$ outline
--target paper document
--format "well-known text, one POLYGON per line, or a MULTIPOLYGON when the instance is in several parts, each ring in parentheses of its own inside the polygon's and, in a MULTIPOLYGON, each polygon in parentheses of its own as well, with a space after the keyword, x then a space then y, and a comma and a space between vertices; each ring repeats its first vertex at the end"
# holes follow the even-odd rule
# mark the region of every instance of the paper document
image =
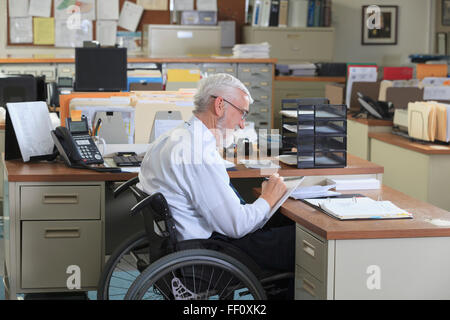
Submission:
POLYGON ((72 21, 76 21, 78 19, 83 19, 94 20, 96 19, 95 0, 72 1, 62 0, 55 0, 54 15, 55 19, 72 19, 72 21))
POLYGON ((50 155, 53 151, 54 143, 50 133, 53 129, 47 105, 45 102, 21 102, 19 103, 7 103, 8 110, 24 163, 25 162, 29 161, 31 156, 39 156, 50 155))
POLYGON ((10 18, 10 29, 9 27, 10 35, 10 39, 11 43, 33 43, 32 21, 32 17, 22 17, 24 18, 18 17, 20 18, 10 18))
POLYGON ((33 17, 33 43, 36 45, 54 45, 55 41, 54 18, 45 18, 33 17))
POLYGON ((168 1, 166 0, 137 0, 137 4, 141 6, 146 10, 157 10, 164 11, 168 10, 168 1))
POLYGON ((336 179, 332 178, 334 179, 328 179, 330 184, 334 184, 336 186, 335 189, 339 191, 340 190, 355 190, 376 189, 380 189, 381 185, 380 181, 374 178, 360 179, 350 179, 352 178, 344 179, 336 179))
POLYGON ((285 182, 287 189, 285 193, 281 198, 274 206, 271 210, 270 214, 270 218, 281 206, 289 197, 293 191, 297 189, 297 188, 301 183, 304 179, 303 175, 302 177, 289 177, 289 180, 285 180, 285 182))
POLYGON ((30 0, 29 4, 28 13, 29 16, 42 17, 50 17, 51 13, 52 0, 30 0))
POLYGON ((314 111, 299 111, 297 114, 297 110, 283 110, 279 113, 287 117, 297 118, 298 115, 310 115, 314 114, 314 111))
POLYGON ((405 218, 412 218, 412 214, 398 207, 389 201, 376 201, 367 197, 355 197, 351 198, 318 199, 305 199, 306 202, 319 207, 327 213, 341 220, 356 219, 382 219, 405 218))
POLYGON ((29 0, 8 0, 8 4, 9 16, 10 18, 23 17, 28 17, 28 12, 29 0))
POLYGON ((116 42, 116 38, 117 22, 112 20, 98 20, 96 24, 96 40, 100 42, 101 45, 109 46, 113 46, 116 42))
POLYGON ((183 120, 172 120, 168 119, 160 120, 155 119, 154 125, 155 135, 155 140, 161 135, 173 129, 184 122, 183 120))
POLYGON ((264 160, 251 159, 247 160, 240 160, 239 163, 243 164, 247 167, 245 168, 260 169, 273 169, 280 168, 280 166, 279 166, 271 161, 272 160, 264 160))
POLYGON ((197 10, 200 11, 217 11, 217 0, 197 0, 196 2, 197 10))
POLYGON ((100 20, 118 20, 119 18, 119 0, 97 0, 97 19, 100 20))
POLYGON ((353 66, 349 66, 348 69, 347 81, 346 90, 346 102, 347 108, 350 108, 350 103, 352 90, 352 86, 354 82, 377 82, 377 67, 368 65, 355 65, 353 66))
POLYGON ((295 199, 301 199, 325 197, 331 197, 340 195, 342 194, 334 191, 330 191, 330 189, 335 188, 336 184, 330 184, 328 185, 323 186, 321 185, 317 185, 305 187, 299 187, 295 190, 292 192, 291 197, 295 199))
POLYGON ((174 6, 173 10, 175 11, 194 10, 194 0, 174 0, 174 6))
POLYGON ((140 6, 133 3, 129 1, 125 1, 120 14, 119 21, 118 25, 123 28, 129 31, 135 32, 141 18, 144 9, 140 6))

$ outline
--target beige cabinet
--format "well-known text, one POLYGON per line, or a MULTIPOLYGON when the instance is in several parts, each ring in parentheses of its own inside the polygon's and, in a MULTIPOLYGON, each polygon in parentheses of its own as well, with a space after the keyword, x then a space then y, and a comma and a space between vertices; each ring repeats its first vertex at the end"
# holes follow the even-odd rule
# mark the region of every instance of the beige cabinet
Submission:
POLYGON ((296 28, 290 27, 286 28, 272 27, 255 27, 247 26, 243 28, 243 39, 244 43, 257 43, 268 42, 270 45, 270 54, 271 58, 277 58, 279 63, 291 63, 308 61, 311 62, 321 62, 332 61, 333 57, 334 39, 334 29, 321 27, 319 28, 296 28))
POLYGON ((15 299, 17 293, 50 292, 62 292, 76 289, 68 288, 68 284, 78 283, 70 276, 75 275, 74 270, 79 276, 80 290, 84 291, 95 290, 104 264, 105 250, 104 240, 105 226, 105 182, 9 182, 5 173, 4 211, 5 231, 5 289, 7 298, 15 299))

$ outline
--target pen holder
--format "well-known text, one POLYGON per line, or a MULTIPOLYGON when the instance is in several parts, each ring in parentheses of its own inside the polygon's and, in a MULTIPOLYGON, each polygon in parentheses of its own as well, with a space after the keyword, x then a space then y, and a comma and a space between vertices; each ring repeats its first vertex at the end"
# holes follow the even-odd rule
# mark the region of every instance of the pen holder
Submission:
POLYGON ((101 137, 97 136, 93 136, 92 138, 94 142, 99 150, 99 151, 102 156, 103 157, 106 153, 106 148, 107 150, 106 144, 106 140, 101 137))

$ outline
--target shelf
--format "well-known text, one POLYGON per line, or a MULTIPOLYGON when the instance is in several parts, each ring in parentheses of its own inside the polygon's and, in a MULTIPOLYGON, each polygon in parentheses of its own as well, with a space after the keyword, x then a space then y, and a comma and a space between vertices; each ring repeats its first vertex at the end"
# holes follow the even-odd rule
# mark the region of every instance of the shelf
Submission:
POLYGON ((274 81, 278 81, 289 82, 289 81, 296 82, 332 82, 345 83, 347 78, 343 77, 327 77, 323 76, 323 77, 318 76, 310 77, 287 76, 286 76, 276 76, 274 81))

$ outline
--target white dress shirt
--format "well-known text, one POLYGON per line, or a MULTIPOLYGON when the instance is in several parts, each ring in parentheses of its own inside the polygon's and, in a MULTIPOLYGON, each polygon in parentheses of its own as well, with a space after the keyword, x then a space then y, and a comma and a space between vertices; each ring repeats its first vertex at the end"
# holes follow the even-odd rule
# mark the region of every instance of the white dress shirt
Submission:
POLYGON ((209 238, 214 231, 233 238, 240 238, 262 227, 270 217, 270 207, 266 200, 259 198, 252 204, 241 205, 239 198, 230 186, 230 179, 225 168, 223 159, 216 149, 216 140, 213 134, 197 117, 193 116, 189 121, 162 135, 150 145, 141 165, 138 187, 149 195, 155 192, 161 192, 168 202, 175 223, 178 240, 199 239, 209 238))

